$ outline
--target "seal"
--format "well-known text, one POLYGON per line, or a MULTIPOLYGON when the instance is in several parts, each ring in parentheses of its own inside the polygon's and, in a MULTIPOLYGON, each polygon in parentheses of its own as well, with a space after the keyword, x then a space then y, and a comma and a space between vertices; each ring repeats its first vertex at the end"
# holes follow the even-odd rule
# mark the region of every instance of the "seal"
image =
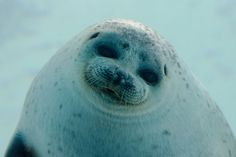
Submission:
POLYGON ((172 46, 161 36, 149 28, 137 22, 119 19, 117 20, 108 20, 91 26, 75 37, 61 49, 46 65, 34 80, 26 98, 21 117, 14 136, 5 157, 73 157, 77 156, 86 157, 102 156, 107 157, 154 157, 158 156, 165 157, 236 157, 236 142, 231 130, 221 112, 205 90, 178 56, 172 46))

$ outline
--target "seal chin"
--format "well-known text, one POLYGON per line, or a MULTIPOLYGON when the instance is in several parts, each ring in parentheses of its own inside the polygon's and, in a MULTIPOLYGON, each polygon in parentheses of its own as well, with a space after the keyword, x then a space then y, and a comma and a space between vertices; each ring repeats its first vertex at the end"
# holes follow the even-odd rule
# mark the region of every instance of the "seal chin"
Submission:
POLYGON ((146 90, 144 85, 133 75, 120 68, 120 67, 112 62, 106 61, 104 61, 100 59, 95 59, 94 61, 90 62, 85 70, 85 80, 87 83, 93 90, 96 93, 104 100, 105 99, 112 100, 112 102, 116 102, 113 104, 126 105, 137 105, 142 104, 145 100, 147 96, 147 90, 146 90))

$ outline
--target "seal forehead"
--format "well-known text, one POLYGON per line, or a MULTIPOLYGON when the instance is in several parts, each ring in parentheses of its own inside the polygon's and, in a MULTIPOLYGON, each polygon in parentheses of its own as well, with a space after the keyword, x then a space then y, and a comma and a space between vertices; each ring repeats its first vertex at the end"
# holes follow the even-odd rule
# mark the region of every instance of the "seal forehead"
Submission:
POLYGON ((142 61, 147 60, 152 60, 155 58, 159 60, 160 63, 160 55, 163 55, 164 51, 163 46, 166 45, 166 41, 157 33, 150 28, 140 23, 129 20, 109 20, 98 24, 93 27, 93 33, 91 34, 89 39, 93 39, 95 37, 100 36, 100 35, 104 37, 105 34, 107 40, 118 42, 123 45, 123 48, 131 48, 132 55, 137 54, 138 54, 138 58, 142 61))
POLYGON ((118 33, 125 38, 130 41, 137 41, 140 46, 146 44, 144 45, 151 44, 155 45, 154 44, 161 41, 161 37, 158 34, 148 27, 140 23, 129 20, 109 20, 102 23, 100 23, 95 26, 95 30, 109 32, 118 33))
POLYGON ((154 32, 151 29, 144 25, 138 22, 137 22, 130 20, 108 20, 104 22, 97 25, 98 27, 102 27, 109 28, 107 27, 113 28, 120 29, 118 28, 122 29, 127 28, 131 29, 132 27, 132 29, 141 30, 145 32, 154 32))

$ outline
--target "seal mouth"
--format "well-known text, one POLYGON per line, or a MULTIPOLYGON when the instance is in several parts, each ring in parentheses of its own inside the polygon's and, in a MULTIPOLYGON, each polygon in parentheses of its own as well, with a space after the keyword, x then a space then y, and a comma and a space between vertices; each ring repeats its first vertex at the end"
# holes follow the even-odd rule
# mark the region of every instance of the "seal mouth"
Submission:
POLYGON ((101 88, 97 88, 97 91, 102 93, 100 93, 104 98, 105 99, 112 99, 113 102, 115 100, 117 103, 122 104, 126 106, 127 105, 137 105, 142 103, 143 101, 137 103, 133 103, 126 100, 125 97, 126 96, 123 96, 117 92, 116 91, 115 89, 112 89, 108 87, 105 87, 101 88))
POLYGON ((103 100, 109 100, 107 101, 117 102, 114 104, 118 103, 118 104, 127 106, 128 105, 132 105, 130 106, 142 104, 145 100, 146 99, 139 101, 141 100, 135 101, 130 100, 134 97, 131 95, 130 94, 130 98, 127 98, 128 93, 132 93, 131 91, 127 91, 121 92, 119 91, 119 87, 118 89, 114 88, 114 89, 111 87, 104 87, 92 86, 94 90, 98 94, 102 96, 103 100))
POLYGON ((104 88, 103 91, 104 92, 110 94, 115 95, 115 92, 112 90, 108 88, 104 88))
POLYGON ((119 98, 118 94, 113 90, 109 88, 105 88, 107 87, 101 89, 101 91, 107 95, 118 100, 119 98))

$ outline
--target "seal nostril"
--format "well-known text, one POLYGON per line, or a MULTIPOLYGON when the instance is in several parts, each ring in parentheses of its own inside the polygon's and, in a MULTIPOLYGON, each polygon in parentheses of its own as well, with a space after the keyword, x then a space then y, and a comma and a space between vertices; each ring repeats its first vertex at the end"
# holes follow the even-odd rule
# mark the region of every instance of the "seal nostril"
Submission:
POLYGON ((113 82, 114 85, 116 85, 120 84, 123 79, 124 78, 122 73, 119 71, 116 73, 116 76, 113 82))

